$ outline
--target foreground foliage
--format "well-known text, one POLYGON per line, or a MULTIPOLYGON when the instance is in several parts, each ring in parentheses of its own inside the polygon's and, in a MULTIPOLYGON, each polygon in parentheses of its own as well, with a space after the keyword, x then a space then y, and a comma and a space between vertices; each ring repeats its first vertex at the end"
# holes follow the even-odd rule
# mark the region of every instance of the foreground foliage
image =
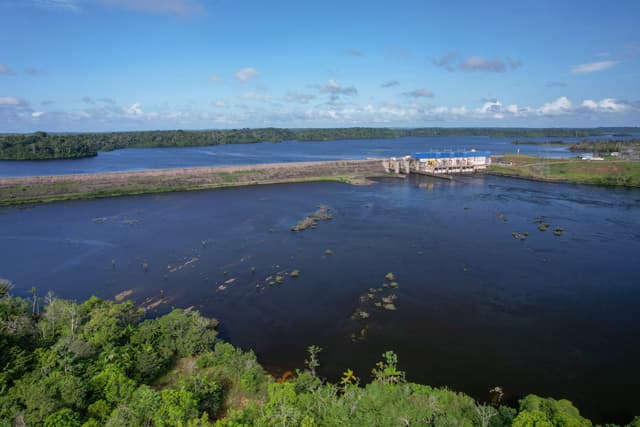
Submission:
MULTIPOLYGON (((176 309, 157 319, 144 319, 144 313, 129 302, 119 304, 94 298, 80 304, 58 299, 51 292, 44 298, 42 311, 38 298, 22 299, 9 296, 10 282, 0 280, 0 426, 90 427, 99 426, 275 426, 393 426, 418 425, 453 426, 592 426, 568 401, 528 396, 521 401, 519 411, 505 406, 480 404, 464 394, 407 382, 394 353, 388 351, 372 371, 373 381, 362 388, 353 370, 347 370, 339 384, 325 383, 317 376, 320 348, 312 345, 306 369, 289 381, 275 382, 262 369, 252 352, 244 352, 216 339, 216 321, 202 317, 198 312, 176 309)), ((640 426, 640 419, 636 419, 634 426, 640 426)))

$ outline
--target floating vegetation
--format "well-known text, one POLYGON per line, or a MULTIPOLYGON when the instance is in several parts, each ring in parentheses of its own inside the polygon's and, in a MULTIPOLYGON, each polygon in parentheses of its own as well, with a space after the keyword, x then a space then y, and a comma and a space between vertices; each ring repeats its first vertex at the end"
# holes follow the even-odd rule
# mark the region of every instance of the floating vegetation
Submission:
POLYGON ((194 257, 181 264, 175 265, 171 265, 171 264, 167 266, 167 269, 172 273, 180 270, 199 261, 199 257, 194 257))
MULTIPOLYGON (((156 309, 160 306, 164 304, 166 304, 171 301, 167 298, 157 297, 150 297, 145 299, 145 301, 141 304, 141 308, 147 311, 156 309)), ((162 290, 161 293, 162 295, 162 290)))
POLYGON ((295 225, 291 227, 291 231, 297 232, 306 230, 307 228, 311 228, 315 229, 317 226, 319 221, 331 220, 334 216, 330 213, 330 209, 326 206, 321 206, 312 214, 307 215, 304 219, 300 221, 295 225))
POLYGON ((127 219, 129 220, 125 220, 121 221, 121 224, 126 225, 133 225, 139 223, 139 220, 131 219, 127 219))
POLYGON ((325 255, 329 256, 333 255, 333 251, 330 249, 326 249, 324 252, 325 255))
POLYGON ((290 276, 290 277, 295 278, 299 277, 300 271, 296 269, 296 270, 291 271, 290 276))
POLYGON ((540 223, 538 226, 538 230, 541 231, 545 231, 549 228, 549 224, 547 223, 540 223))
POLYGON ((149 270, 149 264, 146 262, 145 261, 142 265, 144 272, 148 272, 149 270))
POLYGON ((128 297, 133 294, 133 290, 131 289, 127 289, 129 290, 125 290, 115 295, 114 300, 117 302, 122 302, 128 297))
POLYGON ((516 239, 519 240, 525 240, 528 236, 528 232, 519 233, 517 232, 512 232, 512 236, 516 239))
POLYGON ((508 222, 508 218, 504 214, 500 213, 497 213, 496 216, 496 218, 503 221, 504 222, 508 222))
POLYGON ((382 303, 385 304, 392 304, 396 299, 397 301, 397 296, 394 294, 392 294, 388 296, 382 298, 382 303))
POLYGON ((369 318, 370 316, 371 315, 367 312, 363 310, 356 310, 352 316, 352 319, 357 320, 365 320, 369 318))
POLYGON ((560 236, 564 233, 564 229, 558 227, 554 229, 554 235, 556 236, 560 236))
POLYGON ((390 272, 385 275, 385 281, 380 288, 370 287, 368 291, 359 296, 359 303, 350 318, 358 323, 353 325, 359 329, 349 335, 352 342, 362 341, 367 337, 369 324, 367 323, 371 320, 373 308, 383 309, 387 311, 397 311, 396 301, 398 297, 394 294, 384 295, 391 289, 397 289, 399 285, 394 274, 390 272), (364 326, 361 325, 364 321, 364 326))
POLYGON ((277 275, 275 278, 275 283, 280 284, 284 283, 283 282, 283 277, 281 275, 277 275))
POLYGON ((91 220, 95 223, 103 223, 109 220, 108 219, 107 217, 96 217, 98 218, 94 218, 91 220))

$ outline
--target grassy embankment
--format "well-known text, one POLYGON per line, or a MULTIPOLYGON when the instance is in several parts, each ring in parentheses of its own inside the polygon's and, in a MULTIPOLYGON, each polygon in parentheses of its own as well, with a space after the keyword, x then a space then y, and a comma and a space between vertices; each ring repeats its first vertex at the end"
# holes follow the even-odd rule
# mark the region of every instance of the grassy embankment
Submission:
POLYGON ((562 159, 547 159, 526 155, 506 155, 501 158, 495 159, 493 164, 487 169, 487 173, 497 175, 509 176, 542 181, 615 186, 640 187, 640 161, 616 160, 609 158, 599 161, 586 161, 578 158, 562 159))
POLYGON ((66 200, 100 198, 156 193, 196 190, 265 184, 323 181, 332 181, 356 184, 365 182, 369 178, 386 175, 379 160, 365 160, 363 161, 340 161, 276 164, 227 167, 212 167, 95 174, 87 174, 33 177, 5 178, 0 179, 0 205, 12 205, 66 200))

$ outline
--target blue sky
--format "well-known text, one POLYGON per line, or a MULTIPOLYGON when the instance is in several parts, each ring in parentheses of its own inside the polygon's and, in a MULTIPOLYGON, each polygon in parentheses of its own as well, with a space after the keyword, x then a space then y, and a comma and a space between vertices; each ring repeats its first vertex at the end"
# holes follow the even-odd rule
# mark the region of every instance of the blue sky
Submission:
POLYGON ((241 127, 428 126, 640 126, 640 2, 634 0, 606 1, 407 1, 343 1, 123 0, 0 0, 0 132, 234 128, 241 127))

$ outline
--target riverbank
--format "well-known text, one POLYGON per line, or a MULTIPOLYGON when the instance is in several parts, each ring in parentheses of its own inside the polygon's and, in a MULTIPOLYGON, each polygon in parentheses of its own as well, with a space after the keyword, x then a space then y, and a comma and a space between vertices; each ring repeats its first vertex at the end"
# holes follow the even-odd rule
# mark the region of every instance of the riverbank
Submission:
POLYGON ((12 205, 80 199, 86 199, 155 193, 196 190, 252 185, 320 181, 334 181, 358 184, 366 183, 368 178, 387 176, 380 160, 355 160, 351 161, 337 161, 286 163, 217 167, 206 167, 106 173, 6 178, 0 178, 0 205, 12 205))
POLYGON ((487 169, 487 174, 547 182, 558 182, 599 185, 633 187, 640 187, 640 161, 606 159, 602 160, 583 160, 579 158, 559 159, 549 159, 525 155, 506 155, 495 159, 487 169))

